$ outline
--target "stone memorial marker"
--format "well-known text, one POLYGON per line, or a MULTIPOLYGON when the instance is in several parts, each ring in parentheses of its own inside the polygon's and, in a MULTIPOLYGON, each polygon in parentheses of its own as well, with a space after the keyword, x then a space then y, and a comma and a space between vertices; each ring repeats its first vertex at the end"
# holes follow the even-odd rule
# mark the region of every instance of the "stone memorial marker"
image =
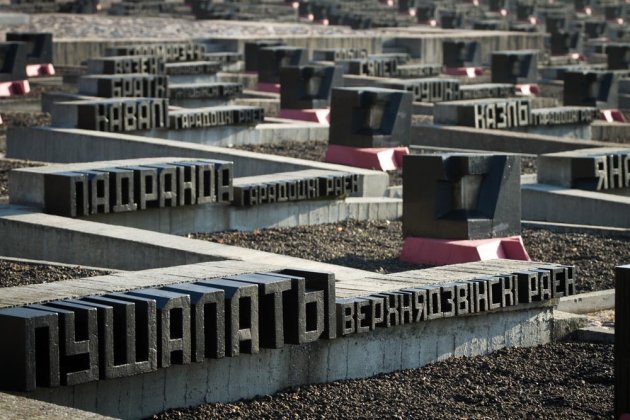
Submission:
POLYGON ((492 83, 532 84, 538 82, 538 68, 537 51, 528 50, 520 50, 518 51, 497 51, 492 53, 491 59, 492 83))
POLYGON ((564 86, 563 101, 564 105, 582 106, 604 108, 616 108, 618 104, 619 74, 614 72, 596 71, 567 71, 563 73, 564 86))
POLYGON ((479 45, 478 41, 445 41, 442 43, 443 49, 443 65, 448 68, 457 68, 474 67, 479 65, 481 61, 481 57, 479 45))
POLYGON ((53 62, 52 45, 53 47, 53 37, 52 33, 22 32, 8 32, 5 39, 9 42, 22 42, 26 43, 26 64, 49 64, 53 62))
POLYGON ((264 47, 259 50, 258 59, 258 77, 259 83, 279 83, 280 79, 280 68, 288 66, 301 66, 305 64, 307 60, 307 50, 301 48, 285 46, 274 46, 270 47, 264 47))
POLYGON ((198 61, 203 60, 207 50, 203 44, 188 42, 178 42, 180 43, 149 44, 118 46, 106 49, 106 56, 159 56, 167 62, 198 61))
POLYGON ((368 57, 368 52, 364 49, 355 49, 351 48, 347 49, 337 48, 331 48, 329 49, 317 49, 313 50, 313 61, 327 61, 332 62, 356 59, 364 59, 368 57))
POLYGON ((451 155, 409 155, 404 157, 403 188, 403 236, 449 239, 478 239, 504 237, 520 234, 520 164, 517 156, 478 154, 455 154, 451 155))
POLYGON ((607 64, 609 70, 626 70, 630 69, 630 44, 610 44, 606 46, 607 64))
POLYGON ((278 40, 260 40, 256 41, 250 41, 244 43, 244 48, 245 72, 258 72, 259 66, 259 55, 260 49, 268 47, 280 46, 285 45, 282 41, 278 40))
POLYGON ((562 30, 559 31, 552 33, 550 37, 550 47, 551 55, 556 56, 563 55, 567 55, 573 52, 577 52, 582 50, 582 32, 569 32, 562 30))
POLYGON ((332 90, 331 105, 329 144, 360 148, 391 147, 408 144, 411 122, 411 111, 412 93, 395 90, 378 88, 337 88, 332 90))
POLYGON ((327 108, 329 105, 332 88, 343 86, 342 70, 340 66, 335 66, 307 65, 309 66, 289 66, 280 68, 280 105, 281 109, 304 109, 327 108))
POLYGON ((15 81, 23 80, 27 78, 26 70, 27 62, 27 45, 22 42, 5 42, 0 44, 0 82, 15 81))
POLYGON ((403 90, 413 93, 413 102, 435 103, 433 102, 450 101, 460 99, 460 88, 459 81, 455 79, 431 78, 417 79, 394 80, 386 81, 381 83, 382 86, 389 89, 403 90))

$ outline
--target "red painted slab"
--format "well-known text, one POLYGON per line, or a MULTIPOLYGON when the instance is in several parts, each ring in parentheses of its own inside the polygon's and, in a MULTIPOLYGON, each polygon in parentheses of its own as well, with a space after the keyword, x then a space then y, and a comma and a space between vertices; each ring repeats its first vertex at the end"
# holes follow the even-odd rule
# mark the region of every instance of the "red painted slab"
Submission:
POLYGON ((294 120, 305 121, 317 123, 329 126, 330 114, 330 108, 324 109, 281 109, 279 113, 279 118, 289 119, 294 120))
POLYGON ((401 261, 418 264, 445 265, 495 259, 531 260, 524 246, 521 236, 513 236, 513 237, 476 240, 453 240, 411 237, 405 238, 400 258, 401 261))
POLYGON ((4 82, 0 83, 0 97, 5 97, 18 95, 22 95, 30 92, 30 84, 26 79, 21 81, 14 81, 4 82))
POLYGON ((620 122, 624 123, 627 122, 625 117, 624 115, 620 110, 616 109, 609 109, 607 110, 600 110, 600 119, 609 122, 620 122))
POLYGON ((325 158, 326 162, 368 169, 373 169, 385 171, 395 170, 402 167, 402 157, 410 152, 407 147, 385 148, 358 148, 346 146, 332 145, 329 144, 325 158))
POLYGON ((470 78, 474 78, 483 75, 483 68, 479 67, 466 67, 450 68, 446 67, 443 72, 448 75, 459 76, 466 76, 470 78))
POLYGON ((52 76, 55 75, 55 70, 53 64, 32 64, 26 66, 26 73, 28 77, 52 76))
POLYGON ((535 84, 517 84, 516 86, 515 84, 515 89, 516 93, 523 95, 530 96, 536 96, 540 94, 540 89, 539 85, 535 84))
POLYGON ((256 90, 258 91, 272 93, 280 93, 280 84, 278 83, 258 83, 256 90))

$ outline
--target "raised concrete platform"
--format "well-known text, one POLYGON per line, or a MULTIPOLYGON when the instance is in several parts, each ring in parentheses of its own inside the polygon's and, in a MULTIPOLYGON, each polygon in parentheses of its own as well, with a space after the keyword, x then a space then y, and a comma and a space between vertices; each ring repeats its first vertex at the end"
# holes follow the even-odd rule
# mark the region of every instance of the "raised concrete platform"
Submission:
POLYGON ((284 119, 266 118, 265 123, 259 124, 254 127, 247 127, 237 126, 188 129, 169 130, 158 129, 146 131, 139 131, 130 133, 134 135, 165 139, 184 141, 198 144, 218 146, 234 146, 256 144, 272 144, 287 141, 299 142, 324 141, 328 140, 328 127, 318 123, 302 121, 298 122, 284 119))
POLYGON ((410 145, 468 149, 527 154, 541 154, 586 148, 610 146, 615 146, 615 144, 597 141, 565 138, 500 130, 478 129, 467 127, 420 125, 416 125, 411 128, 410 145))
POLYGON ((522 184, 521 188, 522 200, 522 219, 530 221, 556 222, 572 224, 602 226, 622 228, 630 228, 630 197, 616 195, 604 193, 565 188, 551 185, 530 183, 532 184, 522 184))

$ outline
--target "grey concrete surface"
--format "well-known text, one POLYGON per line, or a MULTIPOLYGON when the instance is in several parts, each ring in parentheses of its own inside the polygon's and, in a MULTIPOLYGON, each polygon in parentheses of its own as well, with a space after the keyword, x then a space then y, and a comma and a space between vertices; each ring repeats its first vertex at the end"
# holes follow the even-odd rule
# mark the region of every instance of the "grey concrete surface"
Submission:
POLYGON ((478 129, 467 127, 456 127, 421 125, 414 125, 410 139, 410 145, 469 149, 528 154, 540 154, 558 152, 577 149, 610 146, 616 146, 613 143, 539 135, 503 130, 478 129))
POLYGON ((557 309, 560 311, 576 314, 584 314, 613 309, 615 308, 615 290, 613 289, 584 293, 571 296, 566 296, 561 298, 557 309))
POLYGON ((626 197, 612 194, 571 189, 543 184, 523 184, 521 188, 522 204, 522 219, 530 221, 556 222, 570 224, 589 225, 622 228, 630 228, 630 197, 626 197))

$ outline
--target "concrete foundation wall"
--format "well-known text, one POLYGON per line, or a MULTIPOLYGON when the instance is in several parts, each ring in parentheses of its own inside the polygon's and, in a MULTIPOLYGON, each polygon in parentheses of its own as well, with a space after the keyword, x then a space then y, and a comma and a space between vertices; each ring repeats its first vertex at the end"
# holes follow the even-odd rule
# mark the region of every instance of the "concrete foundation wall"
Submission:
POLYGON ((539 308, 537 309, 508 311, 460 318, 449 318, 377 330, 372 333, 348 336, 329 341, 322 340, 304 345, 289 345, 279 350, 263 350, 258 354, 213 360, 187 365, 177 365, 140 376, 94 382, 71 387, 41 388, 27 395, 36 399, 121 418, 143 418, 170 408, 184 407, 213 402, 225 402, 271 394, 289 387, 347 379, 362 378, 388 372, 419 367, 429 363, 454 357, 483 355, 505 347, 533 346, 550 342, 552 338, 553 308, 539 308))

